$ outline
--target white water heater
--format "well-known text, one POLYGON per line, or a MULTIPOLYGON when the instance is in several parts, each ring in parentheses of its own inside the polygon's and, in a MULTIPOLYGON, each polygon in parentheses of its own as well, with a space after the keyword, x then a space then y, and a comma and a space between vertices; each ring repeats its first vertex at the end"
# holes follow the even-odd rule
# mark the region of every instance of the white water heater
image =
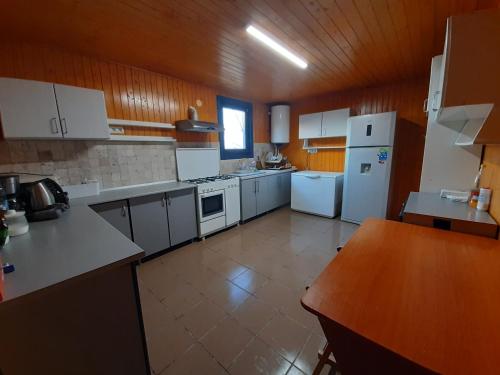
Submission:
POLYGON ((278 144, 289 143, 290 121, 290 106, 286 105, 276 105, 271 107, 271 143, 278 144))

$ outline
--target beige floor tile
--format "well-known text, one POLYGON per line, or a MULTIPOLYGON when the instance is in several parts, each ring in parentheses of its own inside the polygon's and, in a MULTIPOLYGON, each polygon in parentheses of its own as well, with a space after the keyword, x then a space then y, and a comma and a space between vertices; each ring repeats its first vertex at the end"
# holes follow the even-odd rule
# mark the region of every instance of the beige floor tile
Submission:
POLYGON ((255 293, 256 290, 266 284, 269 280, 267 277, 258 273, 253 270, 247 269, 247 270, 232 280, 232 282, 241 288, 244 289, 250 293, 255 293))
POLYGON ((269 305, 254 297, 251 296, 231 314, 240 324, 248 329, 256 335, 278 312, 269 305))
POLYGON ((212 288, 208 289, 203 292, 208 299, 229 313, 233 312, 239 306, 248 298, 251 294, 232 283, 228 281, 224 280, 220 285, 216 285, 212 288))
MULTIPOLYGON (((309 375, 307 374, 306 374, 296 367, 295 366, 291 366, 286 375, 309 375)), ((311 374, 313 373, 308 373, 311 374)))
POLYGON ((210 268, 218 273, 223 277, 228 280, 232 280, 237 277, 241 274, 248 270, 248 268, 239 263, 238 263, 231 259, 226 257, 219 262, 214 262, 208 266, 210 268))
POLYGON ((149 336, 156 330, 160 330, 166 327, 172 322, 174 318, 171 312, 169 312, 165 306, 150 293, 147 291, 141 294, 141 304, 142 312, 146 335, 149 336))
POLYGON ((176 319, 177 318, 183 315, 183 314, 202 301, 203 295, 199 291, 189 284, 181 282, 176 285, 175 291, 169 294, 163 299, 161 301, 173 315, 176 319))
POLYGON ((286 360, 268 345, 258 338, 254 338, 252 341, 234 361, 229 370, 229 374, 240 375, 269 374, 275 375, 286 374, 291 365, 291 363, 286 360))
POLYGON ((277 351, 290 362, 293 362, 301 350, 309 334, 308 330, 286 316, 278 313, 257 335, 277 351))
POLYGON ((179 322, 190 331, 194 338, 199 339, 218 323, 226 317, 226 313, 221 308, 204 298, 201 302, 188 311, 180 318, 179 322))
POLYGON ((217 273, 211 269, 207 267, 201 267, 197 273, 184 277, 185 276, 181 277, 187 282, 198 290, 204 292, 202 291, 208 290, 212 288, 225 282, 225 279, 217 273))
POLYGON ((162 375, 222 375, 227 373, 204 348, 198 343, 196 343, 187 351, 183 355, 176 359, 174 363, 164 370, 161 374, 162 375))
MULTIPOLYGON (((319 335, 312 333, 307 340, 307 341, 296 360, 295 359, 294 365, 307 374, 311 374, 316 365, 318 361, 318 351, 323 349, 326 342, 324 335, 319 335)), ((331 367, 327 365, 326 367, 331 367)))
POLYGON ((274 280, 270 280, 270 281, 261 287, 256 290, 255 295, 259 298, 265 302, 278 309, 283 310, 289 306, 293 304, 300 304, 300 299, 298 295, 298 292, 293 290, 274 280))
POLYGON ((231 363, 243 350, 248 344, 253 337, 253 335, 248 330, 243 327, 234 319, 230 317, 228 317, 222 321, 201 339, 202 344, 208 351, 223 367, 227 369, 231 363))
POLYGON ((147 336, 148 353, 151 367, 155 374, 158 374, 165 368, 184 353, 194 342, 190 334, 175 320, 171 320, 170 323, 161 329, 154 329, 149 336, 147 336))

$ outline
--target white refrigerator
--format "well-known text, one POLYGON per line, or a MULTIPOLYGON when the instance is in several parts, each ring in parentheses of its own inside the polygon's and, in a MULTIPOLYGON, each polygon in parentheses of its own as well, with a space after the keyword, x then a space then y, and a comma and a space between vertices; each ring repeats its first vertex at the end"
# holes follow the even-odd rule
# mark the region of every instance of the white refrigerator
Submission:
POLYGON ((348 122, 343 196, 341 220, 360 224, 367 217, 385 218, 386 214, 391 172, 395 128, 396 124, 396 111, 377 114, 351 117, 348 122))

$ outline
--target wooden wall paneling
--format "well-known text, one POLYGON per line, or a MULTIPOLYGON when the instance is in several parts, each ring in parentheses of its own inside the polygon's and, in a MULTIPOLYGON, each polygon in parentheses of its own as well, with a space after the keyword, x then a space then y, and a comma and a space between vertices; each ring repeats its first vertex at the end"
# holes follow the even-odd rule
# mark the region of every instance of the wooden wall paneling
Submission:
MULTIPOLYGON (((198 98, 203 102, 198 109, 201 120, 216 121, 216 93, 214 89, 180 80, 175 78, 112 62, 99 60, 95 58, 50 47, 23 43, 14 43, 0 42, 0 52, 3 56, 0 60, 0 76, 38 80, 98 89, 104 91, 108 117, 135 120, 175 123, 176 120, 186 118, 188 105, 195 105, 198 98)), ((183 133, 172 130, 138 127, 128 127, 124 129, 126 135, 174 136, 180 141, 193 142, 218 142, 218 134, 183 133)), ((254 119, 255 127, 255 140, 268 141, 268 121, 263 115, 265 104, 255 103, 257 115, 254 119)))

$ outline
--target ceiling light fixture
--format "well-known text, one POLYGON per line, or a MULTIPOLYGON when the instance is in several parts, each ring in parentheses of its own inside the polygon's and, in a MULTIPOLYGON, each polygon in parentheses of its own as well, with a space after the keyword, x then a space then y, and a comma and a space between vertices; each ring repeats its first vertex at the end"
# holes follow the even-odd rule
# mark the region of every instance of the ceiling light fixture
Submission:
POLYGON ((262 42, 266 45, 286 58, 304 70, 308 66, 307 62, 302 59, 290 51, 285 47, 264 33, 253 26, 249 25, 246 29, 247 32, 254 37, 262 42))

